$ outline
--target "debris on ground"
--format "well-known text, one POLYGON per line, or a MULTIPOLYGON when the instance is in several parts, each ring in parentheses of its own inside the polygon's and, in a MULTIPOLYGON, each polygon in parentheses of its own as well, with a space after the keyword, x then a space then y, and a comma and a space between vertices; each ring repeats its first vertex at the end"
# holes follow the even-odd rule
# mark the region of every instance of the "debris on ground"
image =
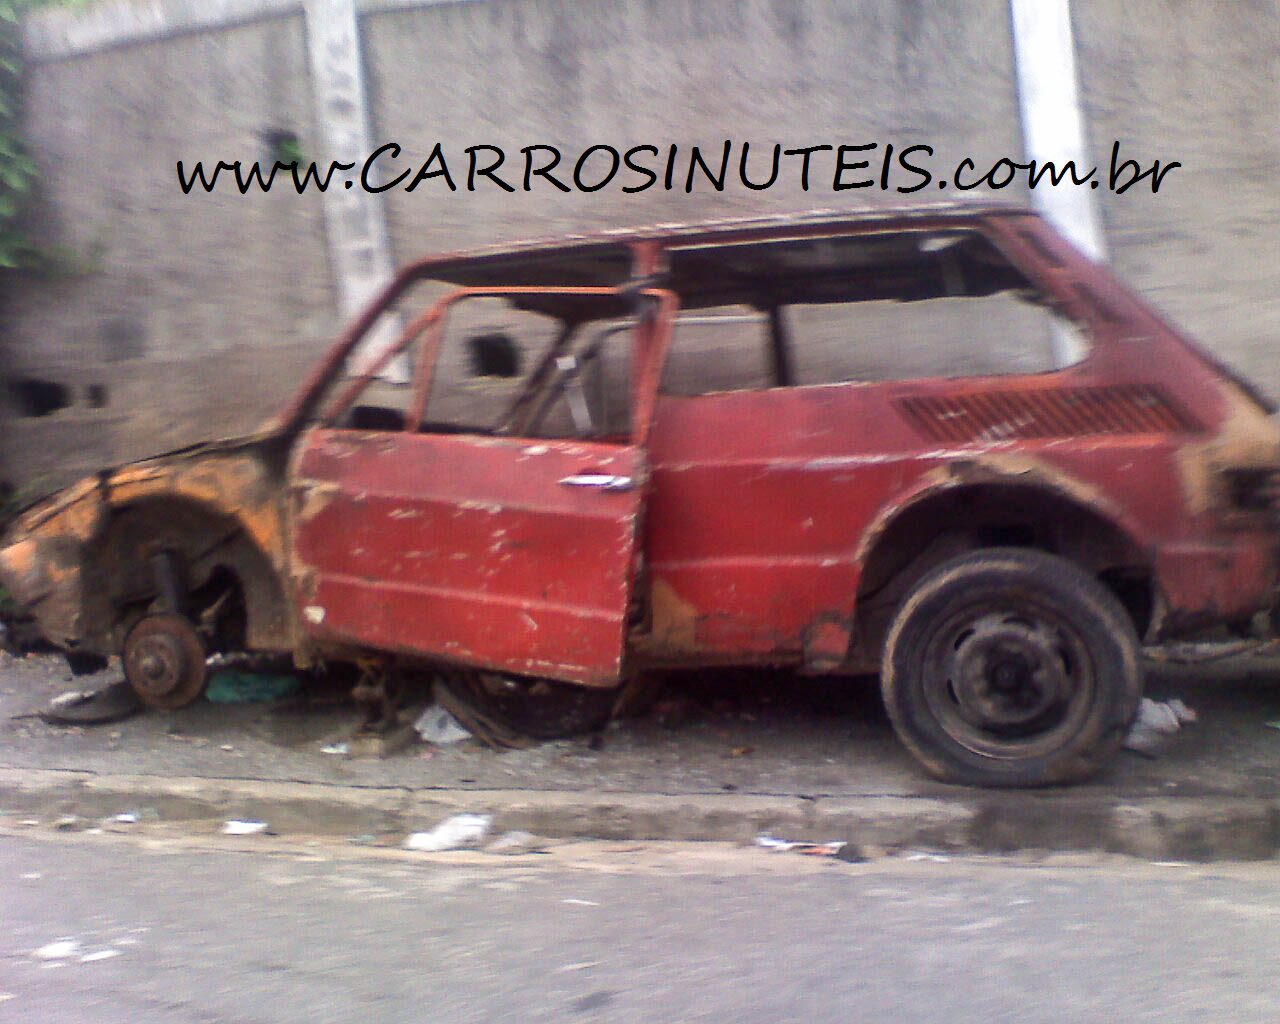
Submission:
POLYGON ((349 745, 343 741, 342 743, 326 744, 319 749, 321 753, 333 755, 347 755, 350 751, 349 745))
POLYGON ((48 960, 57 960, 73 958, 80 955, 82 946, 79 941, 73 938, 62 938, 51 942, 33 951, 31 955, 37 959, 48 960))
POLYGON ((492 749, 520 749, 535 745, 537 741, 513 726, 491 707, 493 696, 484 686, 485 673, 451 673, 437 678, 434 689, 437 706, 446 711, 458 726, 492 749))
POLYGON ((446 819, 430 831, 413 833, 407 837, 404 845, 406 849, 424 852, 438 852, 450 850, 473 848, 479 845, 487 834, 492 821, 492 815, 458 814, 446 819))
POLYGON ((74 815, 68 815, 56 819, 53 824, 54 829, 62 831, 66 831, 74 829, 80 825, 80 819, 74 815))
POLYGON ((470 739, 472 735, 449 710, 437 703, 433 703, 424 710, 414 723, 414 728, 423 741, 439 746, 447 745, 470 739))
POLYGON ((53 698, 48 706, 52 709, 57 709, 82 703, 94 695, 94 691, 67 691, 53 698))
POLYGON ((768 833, 762 833, 756 836, 756 845, 773 852, 794 852, 814 856, 838 856, 841 850, 848 844, 844 841, 829 841, 824 843, 788 840, 775 837, 768 833))
POLYGON ((238 704, 271 702, 292 694, 299 688, 300 682, 297 675, 225 669, 212 673, 205 691, 206 699, 213 703, 224 704, 238 704))
POLYGON ((613 688, 599 689, 541 679, 526 679, 493 672, 460 670, 439 674, 434 681, 435 700, 471 735, 494 749, 522 749, 542 742, 600 732, 610 720, 618 695, 613 688))
POLYGON ((240 820, 227 820, 222 830, 222 834, 239 836, 259 834, 269 834, 269 823, 262 821, 240 820))
POLYGON ((35 714, 46 724, 61 725, 109 724, 121 721, 139 712, 143 705, 133 688, 122 678, 97 691, 70 691, 62 694, 52 700, 47 708, 35 714))
POLYGON ((498 837, 484 847, 485 852, 511 855, 527 853, 534 853, 545 852, 547 843, 528 832, 517 830, 509 831, 498 837))
POLYGON ((1180 700, 1157 701, 1143 697, 1140 703, 1138 714, 1123 743, 1124 748, 1142 754, 1153 756, 1158 747, 1170 736, 1177 733, 1183 725, 1194 723, 1198 716, 1180 700))

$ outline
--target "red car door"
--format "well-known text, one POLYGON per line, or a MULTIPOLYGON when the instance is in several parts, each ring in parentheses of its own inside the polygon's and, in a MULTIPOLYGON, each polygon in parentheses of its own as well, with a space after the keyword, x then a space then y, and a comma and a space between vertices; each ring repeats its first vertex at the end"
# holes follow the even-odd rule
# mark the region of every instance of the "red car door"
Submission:
MULTIPOLYGON (((292 463, 292 548, 300 623, 316 642, 432 657, 497 670, 596 685, 615 685, 621 675, 637 539, 647 477, 644 448, 657 374, 674 313, 674 298, 658 292, 659 305, 619 342, 633 342, 631 433, 622 437, 574 439, 499 436, 418 430, 449 304, 472 293, 460 292, 442 302, 422 353, 417 395, 404 429, 376 432, 323 424, 304 433, 292 463)), ((571 289, 571 293, 618 295, 607 289, 571 289)))

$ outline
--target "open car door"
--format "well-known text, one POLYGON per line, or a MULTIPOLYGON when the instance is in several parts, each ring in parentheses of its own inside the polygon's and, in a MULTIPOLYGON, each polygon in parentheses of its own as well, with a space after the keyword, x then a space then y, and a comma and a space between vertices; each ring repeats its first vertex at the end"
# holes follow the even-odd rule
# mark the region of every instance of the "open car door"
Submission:
POLYGON ((598 686, 615 685, 621 676, 647 475, 644 448, 659 374, 677 305, 673 294, 655 290, 513 288, 459 290, 442 300, 406 328, 398 342, 300 438, 291 466, 293 576, 301 625, 320 647, 374 649, 598 686), (538 320, 542 342, 486 332, 489 348, 500 335, 516 346, 500 370, 534 356, 516 388, 501 375, 468 382, 449 343, 469 339, 463 305, 478 300, 499 300, 538 320), (361 395, 378 385, 377 368, 422 336, 415 381, 403 410, 368 404, 361 395))

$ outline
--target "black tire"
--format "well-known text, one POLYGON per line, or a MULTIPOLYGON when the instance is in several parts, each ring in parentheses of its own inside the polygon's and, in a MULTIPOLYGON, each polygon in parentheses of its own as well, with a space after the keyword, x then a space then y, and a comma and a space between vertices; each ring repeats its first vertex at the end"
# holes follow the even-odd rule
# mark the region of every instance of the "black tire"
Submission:
POLYGON ((1116 753, 1137 711, 1142 686, 1138 641, 1131 621, 1114 596, 1092 577, 1062 558, 1034 550, 992 547, 950 560, 923 577, 906 596, 889 630, 883 658, 881 692, 898 737, 933 776, 946 781, 990 787, 1033 787, 1079 782, 1091 776, 1116 753))
POLYGON ((607 725, 619 693, 617 689, 601 689, 548 680, 474 671, 459 671, 446 676, 441 685, 450 691, 455 701, 461 701, 471 712, 489 720, 500 728, 537 740, 561 739, 598 731, 607 725))

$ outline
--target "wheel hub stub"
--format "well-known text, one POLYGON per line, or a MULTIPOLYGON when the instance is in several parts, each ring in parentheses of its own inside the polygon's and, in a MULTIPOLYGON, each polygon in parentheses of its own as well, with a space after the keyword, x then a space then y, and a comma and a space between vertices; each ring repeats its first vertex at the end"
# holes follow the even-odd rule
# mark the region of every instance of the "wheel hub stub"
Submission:
POLYGON ((207 677, 204 645, 190 622, 181 616, 167 613, 147 616, 134 625, 125 640, 122 658, 126 678, 144 702, 155 707, 170 709, 186 706, 195 700, 203 690, 207 677))
POLYGON ((1016 623, 982 626, 961 642, 956 651, 954 672, 952 678, 957 700, 965 716, 976 725, 997 729, 1024 726, 1038 719, 1070 694, 1070 684, 1061 655, 1047 631, 1016 623))

